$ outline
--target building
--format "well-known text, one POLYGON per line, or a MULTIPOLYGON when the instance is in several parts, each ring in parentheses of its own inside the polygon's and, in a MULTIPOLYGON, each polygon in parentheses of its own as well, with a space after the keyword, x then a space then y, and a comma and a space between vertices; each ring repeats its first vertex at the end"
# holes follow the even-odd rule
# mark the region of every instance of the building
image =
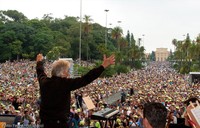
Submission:
POLYGON ((156 48, 156 49, 155 53, 156 61, 166 61, 169 56, 170 52, 166 49, 168 48, 156 48))
POLYGON ((149 59, 150 53, 145 53, 145 58, 147 61, 148 57, 149 59))

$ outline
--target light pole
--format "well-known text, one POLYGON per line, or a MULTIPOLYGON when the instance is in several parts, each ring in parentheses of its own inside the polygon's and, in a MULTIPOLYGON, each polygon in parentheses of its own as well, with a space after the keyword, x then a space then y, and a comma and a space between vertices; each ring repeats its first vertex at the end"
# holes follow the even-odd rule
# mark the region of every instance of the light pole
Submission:
POLYGON ((106 13, 106 20, 105 27, 106 25, 105 32, 105 47, 107 47, 107 12, 110 10, 106 9, 104 10, 106 13))
POLYGON ((119 25, 120 28, 120 23, 123 21, 117 21, 119 25))
POLYGON ((144 40, 145 34, 142 35, 143 39, 143 48, 144 46, 144 40))
POLYGON ((112 23, 109 23, 109 25, 108 29, 107 34, 110 33, 111 33, 112 25, 112 23))
POLYGON ((81 62, 81 40, 82 34, 81 36, 82 32, 81 34, 82 26, 82 0, 80 0, 80 33, 79 46, 79 65, 81 62))
MULTIPOLYGON (((142 47, 140 47, 141 45, 141 40, 143 39, 139 38, 138 37, 138 41, 139 49, 142 47)), ((139 50, 139 56, 140 61, 141 59, 141 50, 139 50)))

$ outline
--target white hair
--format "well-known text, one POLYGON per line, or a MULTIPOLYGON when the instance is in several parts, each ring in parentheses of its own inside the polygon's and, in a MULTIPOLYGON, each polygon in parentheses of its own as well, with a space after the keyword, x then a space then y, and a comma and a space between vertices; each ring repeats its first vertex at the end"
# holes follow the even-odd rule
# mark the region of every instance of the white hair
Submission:
POLYGON ((52 73, 51 71, 52 76, 62 77, 64 74, 63 73, 65 70, 68 71, 70 66, 70 63, 68 61, 64 60, 58 60, 54 62, 52 66, 52 73))

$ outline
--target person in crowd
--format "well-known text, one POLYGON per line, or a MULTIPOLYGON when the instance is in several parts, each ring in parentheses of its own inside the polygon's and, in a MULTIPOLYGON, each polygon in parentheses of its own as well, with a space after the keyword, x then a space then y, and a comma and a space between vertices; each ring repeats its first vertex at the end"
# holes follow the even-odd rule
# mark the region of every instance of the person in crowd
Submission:
POLYGON ((82 97, 82 93, 80 91, 79 93, 75 93, 76 103, 76 107, 78 108, 82 108, 82 104, 83 100, 82 97))
POLYGON ((51 74, 52 72, 52 77, 47 77, 46 73, 44 71, 44 65, 43 58, 42 54, 38 54, 36 58, 37 64, 36 68, 40 89, 41 98, 40 111, 40 115, 41 121, 44 126, 44 128, 66 128, 67 124, 68 117, 70 112, 70 109, 71 91, 82 87, 87 85, 100 76, 104 69, 111 65, 115 63, 115 56, 113 55, 107 58, 104 54, 104 56, 102 65, 97 68, 95 68, 87 73, 87 74, 79 78, 74 78, 76 79, 69 78, 69 70, 70 64, 68 61, 60 60, 54 62, 51 74))
POLYGON ((72 128, 79 128, 80 119, 78 113, 75 113, 74 116, 71 121, 71 126, 68 127, 72 128))
POLYGON ((146 103, 144 106, 143 117, 143 122, 144 128, 165 128, 166 124, 167 114, 167 110, 163 104, 162 103, 152 102, 148 102, 150 103, 146 103))
POLYGON ((125 102, 126 97, 126 93, 123 89, 121 95, 121 103, 125 102))
POLYGON ((24 111, 24 116, 22 118, 22 122, 23 126, 27 127, 34 123, 34 120, 32 116, 31 116, 29 111, 27 110, 24 111))
POLYGON ((132 86, 130 89, 130 96, 134 95, 134 88, 132 86))
POLYGON ((20 102, 19 104, 18 98, 14 96, 12 104, 14 106, 15 110, 19 110, 19 108, 18 108, 21 104, 20 102))
POLYGON ((169 111, 168 118, 168 125, 171 124, 177 124, 177 117, 173 114, 175 113, 171 111, 170 113, 169 111))

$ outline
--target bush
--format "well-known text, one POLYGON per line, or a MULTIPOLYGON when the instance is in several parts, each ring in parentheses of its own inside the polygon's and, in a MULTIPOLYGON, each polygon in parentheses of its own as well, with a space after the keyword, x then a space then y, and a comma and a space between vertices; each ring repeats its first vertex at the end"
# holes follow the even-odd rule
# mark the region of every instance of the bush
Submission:
POLYGON ((101 77, 111 77, 115 74, 116 74, 115 66, 111 66, 105 69, 105 70, 101 75, 101 77))
POLYGON ((179 64, 178 63, 174 63, 173 66, 174 69, 178 70, 179 66, 179 64))
POLYGON ((141 61, 134 61, 134 67, 137 69, 141 69, 142 68, 142 64, 141 61))
POLYGON ((78 72, 81 76, 87 73, 91 70, 91 67, 86 67, 78 66, 77 70, 78 68, 78 72))
POLYGON ((121 64, 125 65, 129 66, 129 67, 137 69, 141 69, 142 67, 142 61, 137 61, 139 60, 135 61, 123 61, 123 63, 121 64))
POLYGON ((183 74, 188 74, 190 72, 190 68, 189 65, 183 65, 180 69, 180 73, 183 74))
MULTIPOLYGON (((105 69, 105 70, 101 75, 101 77, 111 77, 115 74, 126 73, 130 71, 130 67, 125 65, 119 64, 115 65, 113 65, 105 69)), ((90 71, 90 70, 94 68, 92 67, 83 67, 78 65, 74 65, 74 70, 77 70, 78 72, 78 74, 83 75, 90 71)), ((97 67, 102 63, 101 61, 97 61, 95 67, 97 67)))
POLYGON ((124 65, 121 65, 119 64, 115 66, 116 73, 120 74, 121 73, 125 73, 129 72, 130 68, 128 66, 124 65))
POLYGON ((197 65, 199 64, 192 64, 191 69, 190 67, 192 73, 193 72, 199 72, 200 70, 199 66, 197 65))

